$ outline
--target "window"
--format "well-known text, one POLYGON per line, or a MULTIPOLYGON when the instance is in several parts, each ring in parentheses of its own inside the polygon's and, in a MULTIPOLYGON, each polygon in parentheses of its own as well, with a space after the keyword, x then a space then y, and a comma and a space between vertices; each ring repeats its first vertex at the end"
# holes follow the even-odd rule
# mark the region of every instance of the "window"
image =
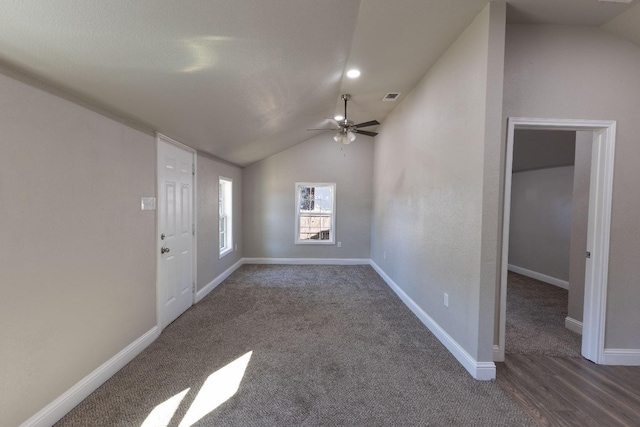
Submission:
POLYGON ((220 177, 219 180, 219 256, 220 258, 233 251, 232 218, 232 180, 227 178, 220 177))
POLYGON ((295 244, 333 244, 335 241, 335 205, 336 183, 309 183, 299 182, 295 184, 296 198, 295 204, 296 208, 296 225, 295 244))

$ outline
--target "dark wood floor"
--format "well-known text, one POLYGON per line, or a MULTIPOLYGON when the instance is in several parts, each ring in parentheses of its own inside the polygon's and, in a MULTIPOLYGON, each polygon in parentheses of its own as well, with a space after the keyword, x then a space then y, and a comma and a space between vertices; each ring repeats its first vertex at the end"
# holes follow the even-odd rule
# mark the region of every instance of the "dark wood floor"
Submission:
POLYGON ((504 363, 497 363, 497 383, 541 426, 640 426, 640 367, 610 366, 597 365, 582 358, 565 358, 508 354, 504 363))

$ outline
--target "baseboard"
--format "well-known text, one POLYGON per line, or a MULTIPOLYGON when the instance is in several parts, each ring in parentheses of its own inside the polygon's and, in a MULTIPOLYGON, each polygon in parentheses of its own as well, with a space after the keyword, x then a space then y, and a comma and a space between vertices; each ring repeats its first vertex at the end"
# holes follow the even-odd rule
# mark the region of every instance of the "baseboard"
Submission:
POLYGON ((640 366, 640 349, 623 349, 605 348, 604 350, 602 362, 601 364, 606 365, 638 366, 640 366))
POLYGON ((579 321, 576 320, 568 316, 565 319, 565 328, 566 328, 578 334, 582 335, 583 326, 583 322, 579 321))
POLYGON ((473 377, 478 380, 488 380, 495 379, 496 375, 496 367, 494 362, 478 362, 424 311, 372 260, 370 264, 374 269, 400 298, 405 304, 422 322, 443 344, 473 377))
POLYGON ((510 264, 508 264, 508 270, 525 276, 530 277, 543 282, 560 287, 566 290, 570 289, 569 288, 569 282, 567 281, 550 276, 530 270, 510 264))
POLYGON ((227 278, 237 269, 244 264, 244 259, 241 259, 238 261, 222 273, 215 278, 209 283, 204 287, 196 293, 196 297, 195 302, 198 303, 208 294, 227 278))
POLYGON ((243 264, 284 264, 307 265, 367 265, 371 262, 369 259, 349 258, 340 259, 332 258, 243 258, 243 264))
POLYGON ((59 420, 127 364, 147 347, 160 335, 159 327, 155 326, 144 334, 73 386, 60 396, 22 424, 21 427, 49 427, 59 420))

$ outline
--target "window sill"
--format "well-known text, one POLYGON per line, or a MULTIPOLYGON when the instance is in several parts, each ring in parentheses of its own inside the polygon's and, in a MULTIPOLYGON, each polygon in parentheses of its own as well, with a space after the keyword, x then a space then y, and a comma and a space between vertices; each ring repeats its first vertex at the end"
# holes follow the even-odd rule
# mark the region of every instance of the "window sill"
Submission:
POLYGON ((333 241, 296 241, 295 244, 298 245, 335 245, 335 242, 333 241))
POLYGON ((233 248, 229 248, 225 250, 220 252, 219 255, 219 259, 221 259, 225 257, 227 255, 233 252, 233 248))

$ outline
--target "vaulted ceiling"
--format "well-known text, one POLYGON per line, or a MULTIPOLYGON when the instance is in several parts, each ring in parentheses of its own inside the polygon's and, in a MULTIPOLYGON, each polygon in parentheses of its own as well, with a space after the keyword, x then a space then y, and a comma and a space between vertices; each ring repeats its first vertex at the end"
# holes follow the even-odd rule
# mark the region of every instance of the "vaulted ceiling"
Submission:
MULTIPOLYGON (((317 135, 305 129, 327 127, 326 119, 341 111, 340 93, 352 93, 349 115, 355 122, 376 119, 382 122, 397 103, 381 101, 386 92, 402 92, 401 98, 410 91, 433 63, 486 5, 486 0, 186 0, 144 0, 125 2, 74 0, 4 0, 0 20, 0 60, 122 116, 207 153, 243 167, 317 135), (360 68, 362 77, 352 80, 343 76, 345 69, 360 68)), ((508 20, 515 23, 543 23, 600 26, 640 44, 640 5, 592 0, 509 0, 508 20)))

